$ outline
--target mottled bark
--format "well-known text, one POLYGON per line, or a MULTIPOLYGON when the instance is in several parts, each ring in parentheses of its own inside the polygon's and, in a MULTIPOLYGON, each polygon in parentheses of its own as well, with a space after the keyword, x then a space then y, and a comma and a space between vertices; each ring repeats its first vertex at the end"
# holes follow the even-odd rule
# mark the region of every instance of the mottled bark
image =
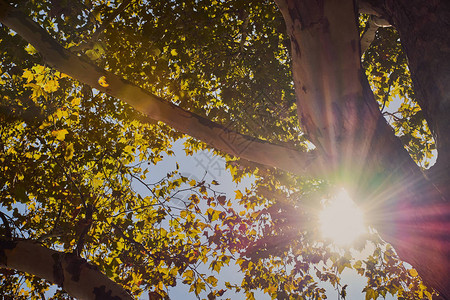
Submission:
POLYGON ((62 287, 65 291, 75 298, 79 299, 108 300, 134 299, 127 291, 104 275, 93 265, 74 254, 55 251, 47 248, 36 242, 24 240, 0 240, 0 267, 9 268, 28 273, 47 280, 62 287))
POLYGON ((291 40, 292 49, 293 73, 300 120, 309 138, 329 163, 330 169, 336 171, 334 179, 356 190, 370 211, 372 222, 385 240, 393 245, 402 259, 412 264, 427 283, 445 295, 450 284, 448 277, 450 263, 449 242, 448 204, 443 200, 446 196, 433 182, 425 178, 418 166, 414 163, 393 131, 381 116, 376 102, 360 67, 356 10, 353 1, 327 0, 323 1, 307 0, 280 0, 276 2, 283 14, 291 40))

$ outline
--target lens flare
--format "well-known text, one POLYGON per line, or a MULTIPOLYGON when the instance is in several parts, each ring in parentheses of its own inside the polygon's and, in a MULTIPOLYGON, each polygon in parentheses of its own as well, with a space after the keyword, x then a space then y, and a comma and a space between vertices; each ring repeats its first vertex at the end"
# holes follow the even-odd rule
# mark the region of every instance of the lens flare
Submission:
POLYGON ((323 238, 332 240, 335 245, 342 246, 347 246, 351 244, 360 236, 365 233, 366 229, 365 228, 363 212, 359 209, 349 196, 346 191, 342 189, 338 193, 334 198, 324 203, 324 208, 319 214, 319 219, 322 236, 323 238))

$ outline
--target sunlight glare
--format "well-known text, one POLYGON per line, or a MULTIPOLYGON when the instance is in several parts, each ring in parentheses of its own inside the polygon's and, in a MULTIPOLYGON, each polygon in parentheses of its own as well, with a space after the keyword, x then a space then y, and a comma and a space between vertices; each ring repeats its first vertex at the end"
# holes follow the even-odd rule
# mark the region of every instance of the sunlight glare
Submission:
POLYGON ((365 232, 365 226, 363 213, 355 204, 344 189, 342 188, 334 198, 326 202, 323 209, 319 215, 319 221, 323 238, 332 240, 337 246, 348 246, 353 242, 361 235, 365 232))

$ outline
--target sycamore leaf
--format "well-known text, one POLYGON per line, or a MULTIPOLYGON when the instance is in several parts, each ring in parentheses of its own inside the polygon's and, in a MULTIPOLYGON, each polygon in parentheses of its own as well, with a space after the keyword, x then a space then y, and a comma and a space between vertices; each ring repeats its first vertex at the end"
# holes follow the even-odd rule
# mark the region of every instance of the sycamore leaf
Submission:
POLYGON ((66 161, 67 160, 71 160, 74 154, 74 148, 73 143, 71 143, 67 146, 64 157, 66 161))
POLYGON ((22 77, 27 79, 27 83, 30 83, 33 79, 34 75, 33 74, 30 70, 26 69, 25 70, 22 76, 22 77))
POLYGON ((65 129, 60 129, 62 130, 58 130, 52 131, 52 136, 53 136, 58 140, 63 141, 65 138, 66 134, 68 134, 68 131, 65 129))
POLYGON ((369 288, 366 290, 365 299, 366 300, 376 299, 377 297, 375 290, 374 290, 370 288, 369 288))
POLYGON ((79 106, 81 103, 81 98, 73 98, 71 102, 71 105, 74 106, 79 106))
POLYGON ((26 52, 31 55, 36 54, 37 52, 37 50, 30 44, 28 44, 25 48, 26 52))
POLYGON ((101 76, 98 80, 99 85, 103 87, 108 87, 109 85, 107 81, 106 82, 106 78, 105 76, 101 76))
POLYGON ((59 88, 59 84, 57 80, 48 80, 44 86, 44 91, 49 93, 51 92, 55 92, 59 88))

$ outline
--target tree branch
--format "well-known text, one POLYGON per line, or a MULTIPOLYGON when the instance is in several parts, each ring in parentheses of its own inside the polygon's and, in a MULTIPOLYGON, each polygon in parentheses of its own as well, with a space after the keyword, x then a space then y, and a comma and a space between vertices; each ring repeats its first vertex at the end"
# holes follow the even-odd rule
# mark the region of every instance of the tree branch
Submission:
POLYGON ((304 152, 271 143, 241 134, 193 113, 185 110, 129 82, 82 59, 63 47, 35 22, 18 10, 8 5, 4 0, 0 0, 0 7, 3 12, 0 16, 0 22, 16 32, 23 38, 35 47, 48 65, 100 91, 104 92, 129 104, 152 119, 163 122, 177 130, 198 139, 215 148, 226 153, 268 166, 281 169, 301 175, 313 175, 324 170, 322 161, 316 151, 304 152), (99 78, 105 78, 108 86, 99 84, 99 78))
POLYGON ((12 241, 0 239, 0 267, 10 268, 28 273, 47 280, 64 288, 64 290, 74 297, 80 299, 134 299, 129 293, 119 285, 112 281, 98 270, 97 267, 89 263, 84 259, 70 253, 64 253, 49 249, 33 241, 27 240, 16 240, 12 241))

